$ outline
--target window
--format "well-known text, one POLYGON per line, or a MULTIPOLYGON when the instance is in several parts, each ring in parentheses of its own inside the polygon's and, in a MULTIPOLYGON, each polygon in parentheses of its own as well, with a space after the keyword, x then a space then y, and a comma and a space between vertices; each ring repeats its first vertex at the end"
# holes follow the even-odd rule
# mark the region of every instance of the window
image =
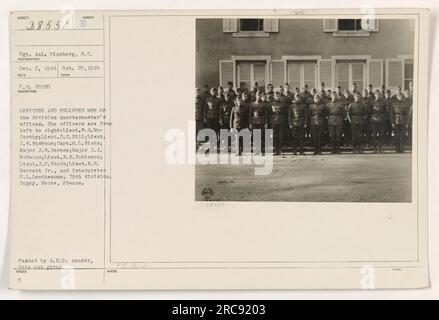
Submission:
POLYGON ((370 36, 370 32, 379 32, 379 19, 371 18, 366 18, 361 19, 323 19, 323 32, 330 33, 334 36, 339 37, 357 37, 370 36))
POLYGON ((231 33, 233 37, 269 37, 271 33, 277 33, 279 30, 279 19, 223 19, 223 33, 231 33))
POLYGON ((337 86, 341 86, 341 90, 351 89, 351 85, 355 82, 357 85, 358 92, 365 88, 365 62, 337 62, 336 67, 337 76, 336 74, 337 86))
POLYGON ((402 55, 395 59, 386 59, 386 87, 392 91, 392 93, 396 91, 399 86, 403 89, 410 89, 410 82, 413 82, 414 75, 414 71, 413 58, 402 55))
POLYGON ((311 89, 316 87, 317 75, 316 77, 317 67, 316 62, 309 61, 311 62, 291 61, 293 62, 288 62, 287 67, 287 81, 290 85, 293 88, 297 87, 302 88, 306 85, 311 89))
POLYGON ((263 19, 240 19, 240 31, 263 31, 263 19))
POLYGON ((410 85, 410 81, 411 82, 413 83, 414 65, 412 60, 405 60, 404 65, 404 90, 407 89, 409 89, 410 85))
POLYGON ((360 19, 338 19, 338 30, 341 31, 358 31, 362 30, 362 20, 360 19))
POLYGON ((266 83, 266 62, 240 62, 237 66, 237 75, 238 83, 239 87, 244 88, 251 89, 251 85, 256 82, 259 84, 257 85, 265 87, 266 83))

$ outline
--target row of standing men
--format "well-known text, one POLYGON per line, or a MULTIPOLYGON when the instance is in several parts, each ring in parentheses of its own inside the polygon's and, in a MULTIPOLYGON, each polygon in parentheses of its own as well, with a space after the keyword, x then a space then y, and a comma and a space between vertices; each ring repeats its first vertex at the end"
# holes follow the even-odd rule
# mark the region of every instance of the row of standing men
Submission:
MULTIPOLYGON (((294 154, 304 154, 304 143, 306 139, 310 140, 314 149, 314 154, 321 154, 323 144, 330 143, 332 153, 340 153, 340 145, 352 146, 353 153, 362 153, 365 145, 372 146, 374 152, 383 152, 384 143, 393 143, 397 153, 404 152, 404 144, 411 144, 412 118, 413 113, 411 84, 404 94, 399 86, 394 95, 383 87, 375 90, 372 85, 360 92, 354 82, 351 91, 347 90, 342 91, 340 87, 333 91, 325 89, 325 84, 321 83, 319 90, 313 89, 310 92, 307 86, 290 91, 289 83, 275 91, 270 83, 266 89, 253 84, 253 89, 238 88, 237 93, 233 88, 233 83, 229 83, 226 89, 214 87, 210 89, 205 85, 202 90, 196 87, 195 111, 196 133, 205 128, 213 129, 218 134, 221 129, 230 130, 237 133, 245 129, 261 129, 263 137, 265 129, 272 129, 274 155, 280 155, 286 137, 290 136, 294 154)), ((237 148, 237 154, 242 155, 242 143, 237 148)))

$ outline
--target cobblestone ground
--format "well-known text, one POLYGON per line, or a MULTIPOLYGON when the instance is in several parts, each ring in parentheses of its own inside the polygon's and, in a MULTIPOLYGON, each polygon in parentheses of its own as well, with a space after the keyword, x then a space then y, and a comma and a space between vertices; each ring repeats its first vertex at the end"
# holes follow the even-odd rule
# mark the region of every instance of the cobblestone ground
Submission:
POLYGON ((318 156, 308 155, 303 156, 290 154, 274 157, 273 170, 271 174, 266 176, 255 176, 254 171, 254 165, 197 165, 195 171, 195 200, 205 200, 206 193, 211 200, 220 201, 264 201, 329 202, 410 202, 412 191, 412 176, 411 172, 412 160, 412 153, 398 154, 389 152, 384 154, 375 154, 367 153, 359 155, 346 153, 336 155, 326 154, 318 156))

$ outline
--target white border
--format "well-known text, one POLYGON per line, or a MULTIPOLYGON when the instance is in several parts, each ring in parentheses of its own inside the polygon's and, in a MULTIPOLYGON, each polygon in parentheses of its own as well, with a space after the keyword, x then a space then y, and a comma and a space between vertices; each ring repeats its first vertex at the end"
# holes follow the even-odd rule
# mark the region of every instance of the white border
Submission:
MULTIPOLYGON (((428 289, 416 290, 343 291, 327 290, 287 291, 259 291, 255 292, 243 291, 205 291, 169 292, 165 291, 151 292, 28 292, 8 291, 7 286, 6 257, 6 244, 8 220, 9 201, 9 90, 0 90, 0 97, 0 266, 1 270, 0 299, 99 299, 210 299, 347 299, 431 299, 439 297, 439 214, 439 199, 435 196, 439 190, 439 169, 437 165, 439 158, 439 146, 436 142, 436 136, 439 136, 439 108, 429 108, 429 134, 430 138, 429 149, 429 225, 430 268, 432 287, 428 289)), ((160 3, 149 0, 132 0, 128 1, 108 0, 104 2, 95 0, 77 0, 73 2, 50 0, 41 0, 37 2, 31 2, 24 0, 17 0, 13 2, 0 1, 0 84, 2 88, 9 88, 9 10, 51 10, 69 7, 86 10, 97 10, 122 9, 127 10, 170 9, 242 9, 246 8, 283 9, 288 9, 293 7, 322 9, 321 1, 315 0, 309 0, 305 3, 293 3, 289 1, 274 0, 267 2, 256 0, 249 3, 242 0, 225 0, 216 3, 199 0, 182 1, 172 0, 160 3)), ((360 7, 366 4, 370 7, 429 7, 433 17, 439 15, 439 4, 435 1, 413 1, 390 0, 384 3, 377 0, 370 0, 366 3, 354 0, 349 3, 349 7, 360 7)), ((439 31, 432 29, 430 33, 430 87, 433 94, 430 95, 430 106, 438 105, 439 96, 435 95, 433 89, 437 87, 439 72, 439 67, 434 57, 439 45, 439 31)), ((334 9, 347 7, 345 2, 331 2, 330 7, 334 9)), ((431 24, 432 28, 439 28, 434 18, 431 24)))

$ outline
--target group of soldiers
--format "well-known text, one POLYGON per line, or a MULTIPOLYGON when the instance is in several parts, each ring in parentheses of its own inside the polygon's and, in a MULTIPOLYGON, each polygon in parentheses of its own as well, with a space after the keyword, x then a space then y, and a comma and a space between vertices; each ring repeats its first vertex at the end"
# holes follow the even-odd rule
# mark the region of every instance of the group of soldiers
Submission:
MULTIPOLYGON (((412 138, 413 90, 412 82, 404 92, 399 86, 394 95, 383 86, 375 91, 372 84, 360 92, 354 82, 350 91, 337 87, 334 91, 325 89, 325 84, 321 82, 319 90, 314 88, 310 91, 306 84, 301 90, 296 87, 293 92, 288 82, 275 91, 273 85, 269 84, 266 88, 254 83, 249 91, 242 87, 235 91, 233 83, 229 81, 227 88, 217 87, 209 88, 206 84, 202 89, 196 88, 195 110, 196 132, 204 128, 213 129, 218 135, 221 129, 231 130, 236 133, 246 129, 250 130, 261 129, 263 135, 266 129, 272 129, 274 154, 279 156, 288 136, 290 138, 294 154, 304 154, 304 145, 306 140, 310 141, 315 154, 322 154, 322 146, 329 144, 332 153, 340 153, 340 146, 352 147, 353 153, 362 153, 364 146, 372 147, 373 152, 382 154, 384 144, 394 144, 396 153, 404 153, 404 145, 410 145, 412 138)), ((242 145, 237 151, 238 156, 242 154, 242 145)))

